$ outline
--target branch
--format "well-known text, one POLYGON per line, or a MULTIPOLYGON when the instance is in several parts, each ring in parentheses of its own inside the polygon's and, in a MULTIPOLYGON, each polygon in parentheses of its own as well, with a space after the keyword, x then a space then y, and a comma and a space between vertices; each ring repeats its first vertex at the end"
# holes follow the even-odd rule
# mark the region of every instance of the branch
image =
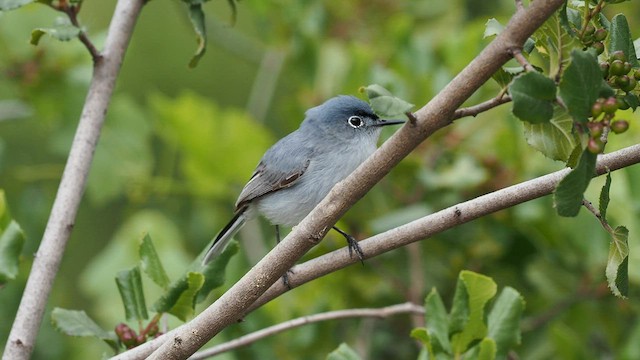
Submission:
MULTIPOLYGON (((502 32, 430 102, 414 114, 417 121, 405 125, 347 178, 335 186, 327 196, 286 238, 215 302, 190 322, 184 325, 170 335, 161 338, 164 342, 160 348, 151 355, 149 359, 185 359, 228 325, 236 322, 257 299, 310 249, 320 241, 335 222, 359 199, 416 147, 437 130, 450 124, 455 110, 497 71, 510 57, 509 49, 522 46, 528 37, 563 4, 564 0, 533 1, 529 7, 515 14, 502 32)), ((143 356, 147 355, 141 350, 134 353, 143 356)), ((148 351, 153 345, 148 345, 143 350, 148 351)))
POLYGON ((137 18, 144 2, 143 0, 120 0, 117 4, 105 44, 104 56, 94 64, 94 73, 70 152, 48 222, 39 248, 34 260, 30 274, 4 352, 3 359, 28 359, 32 352, 48 298, 63 255, 66 244, 72 230, 84 189, 90 166, 104 120, 109 102, 119 70, 137 18))
MULTIPOLYGON (((496 191, 450 207, 359 242, 366 258, 374 257, 383 253, 438 234, 459 225, 475 219, 552 193, 558 183, 571 169, 565 169, 496 191)), ((294 288, 325 275, 336 271, 355 263, 359 259, 351 259, 346 249, 342 248, 313 259, 294 267, 288 277, 289 285, 294 288)), ((602 175, 609 170, 613 171, 636 164, 640 163, 640 144, 632 146, 600 157, 596 169, 597 175, 602 175)), ((245 315, 289 290, 278 281, 247 309, 245 315)))
POLYGON ((512 97, 509 95, 503 95, 473 106, 457 109, 454 113, 453 120, 469 116, 476 116, 481 113, 508 102, 512 101, 512 97))
POLYGON ((102 56, 88 37, 86 33, 82 28, 78 20, 77 15, 80 9, 80 5, 69 5, 65 3, 63 7, 59 10, 67 14, 72 24, 79 29, 78 38, 85 46, 89 52, 95 65, 99 60, 100 60, 102 56))
POLYGON ((366 317, 385 318, 394 315, 408 313, 413 314, 424 315, 425 311, 423 307, 410 302, 379 308, 367 308, 333 311, 306 316, 284 322, 240 337, 231 341, 224 343, 194 354, 190 359, 204 359, 241 347, 245 346, 264 338, 281 332, 312 323, 331 320, 350 318, 359 318, 366 317))

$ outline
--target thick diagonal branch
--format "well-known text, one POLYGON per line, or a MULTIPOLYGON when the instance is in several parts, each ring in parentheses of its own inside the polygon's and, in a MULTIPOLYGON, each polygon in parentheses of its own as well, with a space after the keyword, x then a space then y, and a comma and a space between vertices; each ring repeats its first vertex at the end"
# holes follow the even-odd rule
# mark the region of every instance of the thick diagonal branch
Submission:
POLYGON ((77 212, 85 187, 86 181, 118 73, 136 21, 145 0, 119 0, 110 26, 103 55, 94 60, 94 72, 79 123, 45 231, 34 261, 3 355, 3 359, 29 359, 32 352, 45 309, 46 304, 69 237, 74 224, 77 212))

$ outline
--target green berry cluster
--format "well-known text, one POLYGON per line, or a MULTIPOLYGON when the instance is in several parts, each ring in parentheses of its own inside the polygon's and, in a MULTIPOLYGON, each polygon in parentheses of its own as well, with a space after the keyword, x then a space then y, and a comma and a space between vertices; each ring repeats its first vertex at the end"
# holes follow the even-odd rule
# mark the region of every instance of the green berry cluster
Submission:
POLYGON ((607 98, 598 98, 591 108, 592 120, 587 123, 590 137, 586 148, 593 153, 601 153, 604 149, 604 142, 603 135, 606 128, 616 134, 624 133, 629 128, 629 121, 618 119, 614 119, 616 111, 622 108, 621 103, 625 104, 628 107, 622 99, 612 96, 607 98))
POLYGON ((603 73, 603 76, 614 89, 619 89, 626 93, 634 91, 640 79, 640 69, 632 69, 632 65, 627 60, 626 56, 623 51, 615 51, 610 56, 608 61, 600 63, 600 66, 603 73))
POLYGON ((587 25, 581 38, 582 43, 586 47, 591 47, 595 49, 598 55, 602 54, 604 52, 605 48, 603 41, 605 40, 608 34, 607 30, 603 28, 597 28, 591 24, 587 25))
POLYGON ((139 335, 125 323, 118 324, 115 328, 115 332, 118 338, 123 345, 128 349, 133 348, 146 342, 147 338, 157 337, 163 334, 159 330, 157 323, 154 322, 149 328, 145 329, 146 333, 142 332, 139 335))

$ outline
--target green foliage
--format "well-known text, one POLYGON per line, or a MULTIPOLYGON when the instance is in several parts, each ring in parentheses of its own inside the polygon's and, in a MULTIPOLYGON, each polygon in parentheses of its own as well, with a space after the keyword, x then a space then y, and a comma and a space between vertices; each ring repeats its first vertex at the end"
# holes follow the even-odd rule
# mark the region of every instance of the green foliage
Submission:
POLYGON ((25 236, 23 231, 16 221, 12 219, 7 203, 4 190, 0 189, 0 288, 9 281, 14 280, 18 274, 20 257, 23 246, 25 240, 25 236))
POLYGON ((417 328, 412 331, 412 336, 422 341, 429 359, 446 358, 466 358, 489 359, 504 358, 509 350, 520 343, 520 320, 525 305, 522 296, 515 290, 509 287, 504 288, 488 313, 486 311, 488 302, 495 296, 497 289, 495 282, 488 277, 467 270, 460 272, 453 300, 451 311, 447 314, 440 295, 434 288, 425 300, 426 320, 427 328, 417 328))
POLYGON ((598 97, 611 94, 612 92, 608 85, 602 79, 602 74, 596 58, 592 53, 587 51, 573 50, 571 53, 571 61, 569 65, 566 69, 559 84, 559 94, 573 119, 578 122, 586 122, 591 115, 591 108, 598 97))
POLYGON ((329 354, 326 358, 328 360, 360 360, 361 358, 353 349, 343 342, 338 348, 329 354))
POLYGON ((375 113, 384 118, 390 118, 399 116, 403 116, 412 109, 414 105, 392 95, 388 90, 381 86, 376 84, 372 84, 361 88, 360 91, 366 94, 369 99, 371 106, 375 113))
POLYGON ((628 240, 629 231, 624 226, 618 226, 611 232, 612 240, 610 244, 608 260, 607 259, 606 275, 609 286, 612 292, 617 296, 625 298, 628 296, 628 284, 629 280, 628 275, 628 259, 629 255, 628 240))
POLYGON ((509 91, 513 99, 513 112, 515 116, 524 121, 534 124, 544 124, 549 122, 553 115, 553 102, 556 97, 556 86, 554 81, 537 72, 529 72, 518 76, 514 79, 509 87, 509 91))
POLYGON ((147 309, 142 284, 140 269, 137 265, 132 268, 118 272, 116 276, 116 283, 121 296, 125 311, 125 316, 128 321, 135 320, 141 321, 148 319, 147 309))
POLYGON ((107 331, 103 329, 83 311, 62 309, 63 308, 54 308, 51 314, 51 320, 54 327, 62 333, 69 336, 86 337, 94 337, 105 341, 115 352, 118 348, 118 341, 114 333, 107 331))
POLYGON ((573 121, 566 110, 559 106, 555 106, 553 115, 548 122, 533 124, 529 122, 523 122, 524 128, 524 133, 528 144, 546 156, 552 159, 567 162, 570 156, 576 147, 578 142, 578 136, 573 130, 573 121))
POLYGON ((7 11, 11 10, 16 9, 30 3, 34 2, 34 0, 0 0, 0 10, 3 11, 7 11))
POLYGON ((639 67, 640 65, 637 58, 632 36, 626 17, 622 14, 618 14, 611 19, 610 32, 609 53, 612 53, 616 51, 623 51, 626 56, 626 60, 630 62, 633 67, 639 67))
POLYGON ((140 265, 145 274, 159 286, 166 290, 170 282, 169 278, 164 269, 149 235, 147 233, 143 238, 139 248, 140 265))
POLYGON ((80 32, 79 28, 71 24, 69 20, 63 17, 59 17, 53 26, 49 28, 38 28, 33 30, 31 34, 31 38, 30 43, 33 45, 38 45, 42 36, 46 34, 57 40, 62 41, 69 41, 77 37, 80 32))
POLYGON ((582 205, 584 193, 594 175, 596 161, 597 159, 596 155, 586 150, 582 154, 576 167, 560 181, 554 193, 554 202, 558 215, 563 216, 572 217, 577 215, 582 205))

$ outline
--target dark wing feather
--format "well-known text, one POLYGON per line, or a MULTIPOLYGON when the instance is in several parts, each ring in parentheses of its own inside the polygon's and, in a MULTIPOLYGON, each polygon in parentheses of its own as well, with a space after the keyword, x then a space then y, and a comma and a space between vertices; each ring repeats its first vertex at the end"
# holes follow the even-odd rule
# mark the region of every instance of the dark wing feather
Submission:
POLYGON ((309 166, 312 153, 312 148, 296 146, 288 147, 286 143, 293 143, 297 142, 294 132, 283 139, 267 151, 248 182, 243 189, 236 203, 236 211, 244 207, 253 200, 270 193, 295 185, 300 178, 309 166), (287 153, 282 149, 295 148, 298 150, 293 153, 287 153))

